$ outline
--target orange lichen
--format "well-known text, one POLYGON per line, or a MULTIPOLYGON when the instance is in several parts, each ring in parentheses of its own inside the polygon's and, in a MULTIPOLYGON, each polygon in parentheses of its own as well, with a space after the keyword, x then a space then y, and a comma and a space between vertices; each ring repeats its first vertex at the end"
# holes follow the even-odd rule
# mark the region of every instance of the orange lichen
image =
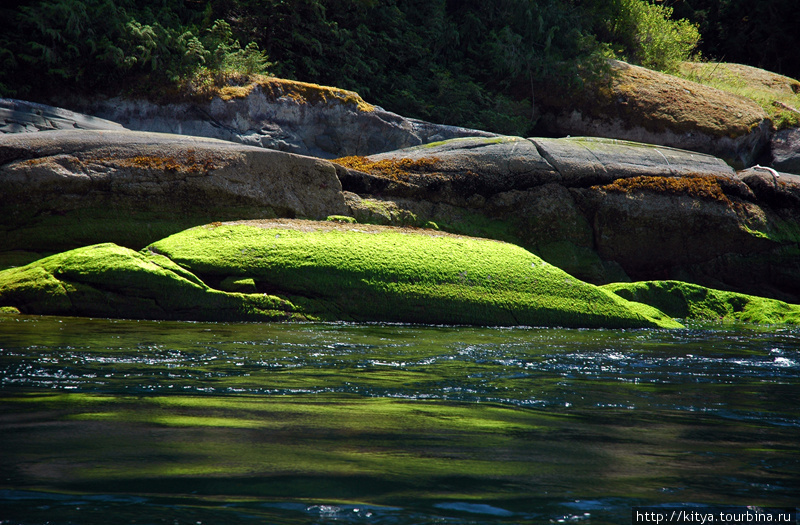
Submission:
POLYGON ((383 177, 390 178, 396 180, 408 180, 409 174, 422 172, 430 173, 435 171, 439 160, 437 157, 428 157, 415 160, 406 158, 398 159, 385 159, 377 161, 373 161, 364 156, 349 156, 336 159, 332 161, 345 167, 383 177))
POLYGON ((206 173, 219 167, 214 162, 220 160, 211 156, 200 157, 196 156, 194 150, 187 150, 182 156, 165 157, 146 155, 141 155, 133 157, 121 158, 108 157, 85 159, 84 162, 95 162, 103 164, 109 164, 121 167, 131 167, 160 170, 173 172, 192 173, 206 173))
POLYGON ((278 78, 264 78, 259 80, 257 84, 269 99, 276 100, 282 98, 288 98, 299 104, 305 104, 316 105, 337 102, 342 104, 355 106, 359 111, 372 112, 376 107, 364 101, 358 93, 338 88, 278 78))
POLYGON ((710 175, 693 175, 695 176, 674 177, 639 176, 630 178, 620 178, 607 185, 593 187, 593 189, 604 189, 608 191, 627 193, 634 191, 646 191, 676 195, 682 195, 720 202, 729 206, 733 203, 724 192, 720 181, 721 177, 710 175))

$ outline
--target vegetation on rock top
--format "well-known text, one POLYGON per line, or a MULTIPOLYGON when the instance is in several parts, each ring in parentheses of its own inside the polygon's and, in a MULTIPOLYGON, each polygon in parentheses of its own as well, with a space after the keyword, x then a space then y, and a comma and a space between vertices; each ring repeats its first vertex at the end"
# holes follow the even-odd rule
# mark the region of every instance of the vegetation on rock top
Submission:
POLYGON ((417 159, 402 158, 396 159, 385 159, 374 161, 362 156, 350 156, 331 160, 335 163, 345 167, 370 174, 392 179, 396 181, 403 181, 407 180, 410 172, 416 173, 423 172, 431 172, 435 170, 439 161, 437 157, 432 157, 417 159))
POLYGON ((712 87, 750 99, 759 104, 769 116, 774 125, 778 129, 800 126, 800 81, 760 69, 740 64, 701 62, 686 62, 681 64, 676 74, 694 82, 712 87))
MULTIPOLYGON (((718 137, 734 137, 744 135, 752 131, 768 118, 768 114, 755 102, 745 97, 674 76, 621 62, 612 62, 610 71, 606 76, 593 80, 591 88, 575 94, 571 100, 576 108, 586 115, 598 118, 618 117, 629 126, 639 126, 652 132, 661 132, 668 130, 674 133, 699 132, 718 137), (704 104, 697 104, 699 98, 704 104)), ((546 105, 559 109, 563 104, 558 93, 547 97, 546 105)))
MULTIPOLYGON (((658 193, 666 193, 676 195, 687 195, 691 197, 715 201, 731 206, 732 202, 725 193, 720 182, 723 177, 715 176, 671 177, 638 176, 629 178, 621 178, 601 187, 605 190, 624 193, 643 190, 658 193)), ((592 188, 599 189, 599 185, 592 188)))
POLYGON ((89 95, 102 91, 159 97, 220 95, 224 98, 243 96, 267 73, 351 90, 397 113, 431 121, 524 136, 535 122, 536 82, 542 78, 568 85, 577 81, 578 74, 602 71, 608 55, 640 62, 652 67, 688 57, 697 41, 696 29, 688 22, 671 20, 669 9, 640 0, 565 2, 558 0, 504 0, 499 2, 394 0, 387 2, 336 0, 285 0, 210 2, 103 0, 18 0, 0 9, 3 19, 11 21, 0 39, 0 95, 46 102, 67 90, 89 95))

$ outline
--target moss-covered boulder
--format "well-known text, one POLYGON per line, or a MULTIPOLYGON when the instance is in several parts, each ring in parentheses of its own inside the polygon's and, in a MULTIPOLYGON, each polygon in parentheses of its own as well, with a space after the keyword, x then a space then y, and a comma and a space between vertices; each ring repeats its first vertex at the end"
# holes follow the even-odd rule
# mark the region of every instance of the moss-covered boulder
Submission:
POLYGON ((0 271, 0 306, 17 308, 21 313, 143 319, 208 320, 278 320, 296 317, 292 305, 278 298, 262 294, 248 295, 218 291, 210 288, 195 276, 165 257, 146 252, 141 253, 109 243, 105 243, 72 250, 44 258, 25 266, 0 271))
POLYGON ((800 246, 800 187, 791 175, 774 176, 766 169, 737 173, 719 158, 700 153, 621 140, 578 137, 560 139, 499 137, 458 139, 367 157, 350 157, 334 160, 351 214, 361 222, 422 226, 433 222, 444 231, 498 239, 518 244, 580 279, 597 284, 630 280, 677 279, 710 287, 768 296, 795 303, 800 295, 800 269, 796 255, 800 246))
POLYGON ((610 292, 578 280, 519 247, 501 242, 456 236, 437 232, 302 221, 256 221, 203 226, 187 230, 153 243, 139 253, 107 243, 54 255, 23 267, 0 271, 0 306, 16 307, 23 313, 171 319, 265 319, 300 318, 320 320, 384 321, 447 324, 560 326, 579 327, 674 327, 681 326, 655 309, 625 300, 610 292), (233 286, 251 293, 228 292, 233 286))
POLYGON ((673 317, 685 320, 708 320, 737 321, 761 324, 800 324, 800 305, 790 304, 777 300, 712 289, 679 281, 645 281, 633 283, 615 283, 603 286, 604 289, 611 291, 628 300, 640 302, 653 306, 673 317))

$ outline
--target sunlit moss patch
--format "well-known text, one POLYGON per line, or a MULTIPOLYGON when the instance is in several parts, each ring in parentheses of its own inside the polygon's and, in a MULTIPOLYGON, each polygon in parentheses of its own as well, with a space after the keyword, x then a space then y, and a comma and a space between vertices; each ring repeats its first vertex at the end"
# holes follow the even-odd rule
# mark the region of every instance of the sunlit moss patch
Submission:
POLYGON ((651 305, 673 317, 690 320, 735 321, 762 324, 800 324, 800 305, 795 305, 772 299, 731 292, 712 289, 693 284, 676 281, 648 281, 631 283, 613 283, 602 287, 626 299, 651 305))

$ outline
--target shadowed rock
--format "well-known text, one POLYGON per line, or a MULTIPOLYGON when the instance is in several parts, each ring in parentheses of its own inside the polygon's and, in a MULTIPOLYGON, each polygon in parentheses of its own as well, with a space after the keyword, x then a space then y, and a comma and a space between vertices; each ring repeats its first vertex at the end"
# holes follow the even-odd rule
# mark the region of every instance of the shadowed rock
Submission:
POLYGON ((123 130, 123 126, 115 122, 47 105, 11 99, 0 98, 0 133, 13 133, 76 129, 101 130, 123 130))
POLYGON ((140 247, 166 234, 209 221, 246 218, 291 217, 321 218, 346 211, 339 181, 332 165, 322 160, 210 139, 174 135, 125 131, 99 131, 73 130, 31 134, 12 134, 0 136, 0 185, 3 197, 0 207, 4 219, 0 234, 0 243, 5 249, 56 250, 105 241, 140 247))

